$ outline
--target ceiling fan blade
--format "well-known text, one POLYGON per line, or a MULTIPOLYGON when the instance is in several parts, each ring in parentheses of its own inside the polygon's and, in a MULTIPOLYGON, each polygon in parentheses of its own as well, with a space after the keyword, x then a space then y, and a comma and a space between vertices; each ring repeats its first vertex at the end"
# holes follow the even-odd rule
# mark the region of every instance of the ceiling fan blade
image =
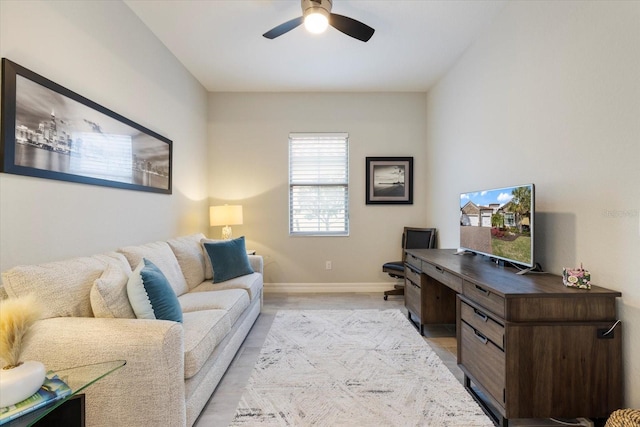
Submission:
POLYGON ((267 32, 263 34, 264 38, 273 39, 282 35, 292 30, 297 27, 303 23, 303 16, 295 18, 277 26, 267 32))
POLYGON ((367 42, 372 36, 374 34, 375 30, 364 23, 342 15, 331 13, 329 21, 330 25, 347 35, 362 41, 367 42))

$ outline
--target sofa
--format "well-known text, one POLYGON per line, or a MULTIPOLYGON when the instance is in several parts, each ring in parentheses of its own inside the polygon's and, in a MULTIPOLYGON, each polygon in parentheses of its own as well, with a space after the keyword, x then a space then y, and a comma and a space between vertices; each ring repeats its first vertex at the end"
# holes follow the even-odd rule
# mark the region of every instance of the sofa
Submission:
POLYGON ((43 362, 48 370, 58 370, 76 366, 122 359, 126 360, 126 365, 85 390, 86 426, 192 426, 209 399, 261 311, 263 288, 263 261, 260 256, 234 253, 230 256, 211 255, 205 248, 222 242, 209 240, 201 233, 164 241, 120 248, 112 252, 37 265, 18 266, 2 273, 2 293, 7 297, 18 297, 32 293, 43 308, 42 318, 32 327, 31 336, 23 352, 22 360, 37 360, 43 362), (128 292, 137 267, 150 262, 159 269, 170 285, 179 303, 180 321, 157 318, 138 318, 128 292), (233 266, 236 262, 249 264, 250 270, 237 277, 220 281, 218 272, 233 266))

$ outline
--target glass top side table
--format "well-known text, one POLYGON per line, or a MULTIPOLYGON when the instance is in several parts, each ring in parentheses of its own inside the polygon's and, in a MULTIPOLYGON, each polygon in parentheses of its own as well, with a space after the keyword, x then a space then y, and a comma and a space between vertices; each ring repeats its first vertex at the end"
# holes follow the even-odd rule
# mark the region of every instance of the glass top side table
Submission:
POLYGON ((71 389, 71 394, 54 402, 49 405, 24 415, 3 425, 3 427, 16 427, 31 426, 64 403, 104 377, 119 369, 127 363, 124 359, 73 367, 65 369, 46 372, 48 377, 56 375, 68 385, 71 389))

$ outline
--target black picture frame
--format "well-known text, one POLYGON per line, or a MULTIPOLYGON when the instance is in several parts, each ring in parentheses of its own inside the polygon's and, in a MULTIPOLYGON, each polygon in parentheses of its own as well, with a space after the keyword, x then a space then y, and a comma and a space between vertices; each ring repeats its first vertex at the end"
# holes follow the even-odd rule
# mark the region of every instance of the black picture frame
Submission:
POLYGON ((2 57, 2 118, 0 144, 0 172, 87 184, 167 194, 172 194, 172 141, 54 82, 7 59, 2 57))
POLYGON ((366 157, 366 204, 413 204, 413 157, 366 157))

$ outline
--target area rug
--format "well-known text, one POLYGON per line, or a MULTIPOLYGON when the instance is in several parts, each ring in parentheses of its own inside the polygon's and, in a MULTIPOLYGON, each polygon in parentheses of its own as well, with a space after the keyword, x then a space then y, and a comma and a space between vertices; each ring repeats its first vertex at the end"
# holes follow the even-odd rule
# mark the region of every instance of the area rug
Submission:
POLYGON ((278 312, 241 399, 231 426, 385 426, 494 427, 492 422, 399 310, 287 310, 278 312))

